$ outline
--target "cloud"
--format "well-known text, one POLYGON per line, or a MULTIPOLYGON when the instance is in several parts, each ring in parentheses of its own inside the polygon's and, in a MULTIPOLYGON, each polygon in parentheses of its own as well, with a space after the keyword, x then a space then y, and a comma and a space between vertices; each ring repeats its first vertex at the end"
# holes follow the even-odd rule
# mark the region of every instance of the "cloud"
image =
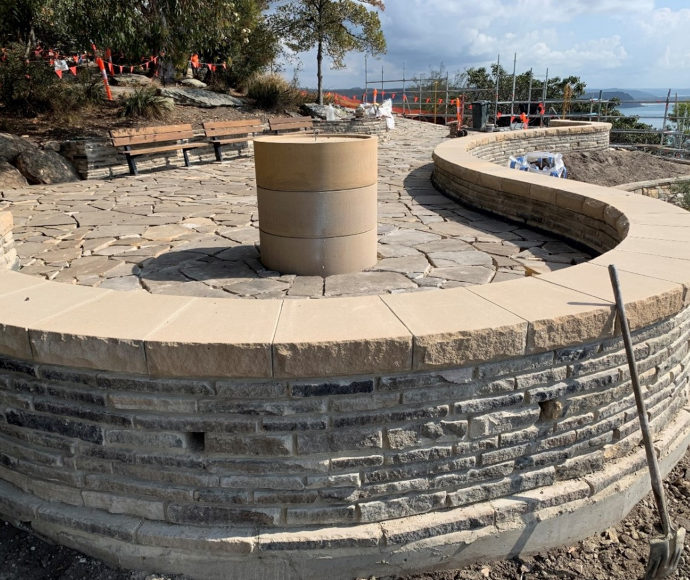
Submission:
MULTIPOLYGON (((516 52, 518 73, 532 68, 539 75, 548 67, 550 76, 577 75, 590 86, 662 87, 678 82, 679 74, 690 71, 690 47, 686 41, 690 26, 690 11, 686 0, 485 0, 472 3, 444 0, 388 0, 385 12, 380 14, 389 52, 377 59, 369 58, 369 77, 380 78, 382 65, 385 78, 401 78, 403 67, 407 78, 436 69, 442 64, 452 74, 474 66, 491 66, 499 54, 503 68, 511 72, 513 56, 516 52)), ((338 72, 326 71, 326 81, 331 87, 363 85, 363 54, 348 56, 346 70, 338 72)), ((310 69, 312 57, 303 55, 305 73, 310 69)))

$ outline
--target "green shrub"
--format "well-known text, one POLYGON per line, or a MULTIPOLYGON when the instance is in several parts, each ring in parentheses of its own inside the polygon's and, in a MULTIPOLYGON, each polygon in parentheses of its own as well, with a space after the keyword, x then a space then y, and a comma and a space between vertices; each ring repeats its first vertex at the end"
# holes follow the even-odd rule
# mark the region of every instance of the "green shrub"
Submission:
POLYGON ((33 117, 40 113, 58 109, 60 105, 56 102, 63 91, 63 82, 55 73, 49 63, 43 61, 27 60, 24 55, 25 49, 17 43, 10 45, 6 53, 6 58, 0 65, 0 100, 4 105, 7 111, 15 112, 27 117, 33 117))
POLYGON ((62 79, 56 75, 54 70, 47 61, 25 60, 24 55, 24 48, 14 43, 8 50, 6 60, 0 63, 0 103, 4 104, 6 110, 27 117, 33 117, 41 113, 55 113, 58 117, 73 114, 80 108, 103 101, 104 92, 100 75, 89 68, 79 68, 76 78, 71 72, 64 72, 62 79))
POLYGON ((172 110, 175 107, 171 100, 157 94, 155 89, 148 87, 143 87, 137 89, 128 96, 122 98, 122 109, 120 115, 124 117, 141 117, 149 119, 164 119, 172 110))
POLYGON ((247 96, 254 100, 256 107, 266 110, 271 110, 292 109, 297 107, 303 102, 301 92, 279 75, 275 74, 256 76, 250 80, 247 87, 247 96))

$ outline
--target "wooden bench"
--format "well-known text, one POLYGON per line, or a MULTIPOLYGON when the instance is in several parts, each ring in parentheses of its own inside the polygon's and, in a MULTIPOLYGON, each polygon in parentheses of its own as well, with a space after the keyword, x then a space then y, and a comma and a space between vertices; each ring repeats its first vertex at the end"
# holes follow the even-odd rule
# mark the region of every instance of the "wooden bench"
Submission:
POLYGON ((269 118, 269 128, 270 132, 277 134, 282 132, 308 130, 313 129, 313 121, 311 117, 276 117, 272 118, 269 118))
POLYGON ((169 151, 182 150, 186 167, 190 165, 187 150, 206 146, 206 142, 190 142, 186 141, 195 137, 191 124, 181 124, 179 125, 157 126, 138 129, 122 129, 110 130, 110 136, 115 147, 123 147, 131 175, 138 175, 135 158, 142 155, 169 151))
POLYGON ((263 132, 263 122, 259 119, 250 119, 246 120, 204 122, 203 125, 206 137, 214 147, 215 154, 217 161, 222 161, 222 153, 221 149, 223 145, 237 143, 247 143, 252 140, 253 136, 257 133, 263 132))

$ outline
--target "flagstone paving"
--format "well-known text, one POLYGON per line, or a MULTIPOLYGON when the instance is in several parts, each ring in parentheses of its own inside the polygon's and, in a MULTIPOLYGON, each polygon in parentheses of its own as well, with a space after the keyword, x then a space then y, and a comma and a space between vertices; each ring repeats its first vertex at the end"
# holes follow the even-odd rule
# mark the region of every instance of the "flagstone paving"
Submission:
POLYGON ((378 195, 378 263, 366 272, 320 277, 283 274, 265 269, 260 260, 258 219, 253 159, 248 156, 143 174, 139 176, 0 191, 0 209, 10 208, 15 221, 14 237, 23 272, 61 282, 128 291, 234 298, 310 298, 419 291, 501 281, 554 270, 587 260, 591 256, 551 236, 465 208, 438 193, 431 184, 431 153, 449 132, 444 127, 398 118, 396 128, 380 143, 378 195))

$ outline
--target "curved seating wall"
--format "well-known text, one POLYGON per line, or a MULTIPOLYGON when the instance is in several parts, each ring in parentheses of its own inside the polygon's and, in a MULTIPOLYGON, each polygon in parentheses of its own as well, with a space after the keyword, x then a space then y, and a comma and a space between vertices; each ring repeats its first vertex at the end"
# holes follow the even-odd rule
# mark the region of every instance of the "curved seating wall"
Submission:
POLYGON ((201 578, 280 578, 377 576, 435 567, 453 567, 476 558, 504 556, 568 542, 619 521, 649 488, 624 350, 616 329, 607 265, 617 263, 663 467, 666 471, 683 455, 689 441, 690 213, 658 201, 610 189, 510 170, 476 156, 500 147, 504 153, 539 145, 605 140, 608 125, 592 125, 481 135, 444 142, 434 153, 436 185, 451 197, 607 251, 593 261, 535 278, 433 292, 317 300, 223 300, 117 292, 53 283, 7 270, 0 277, 0 515, 121 566, 185 573, 201 578))

